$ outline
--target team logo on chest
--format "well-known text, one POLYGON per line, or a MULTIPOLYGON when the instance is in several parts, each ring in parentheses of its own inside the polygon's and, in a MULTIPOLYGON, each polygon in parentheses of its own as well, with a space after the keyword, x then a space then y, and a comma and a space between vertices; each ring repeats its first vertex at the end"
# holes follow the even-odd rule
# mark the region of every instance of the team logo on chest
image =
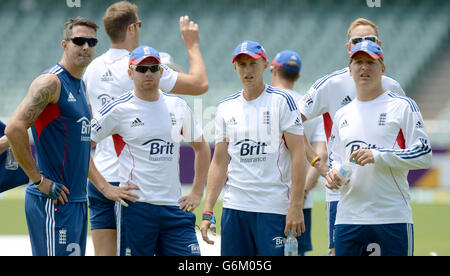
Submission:
POLYGON ((379 116, 378 125, 381 126, 385 126, 386 122, 386 118, 387 114, 385 113, 381 113, 379 116))
POLYGON ((270 112, 271 111, 264 111, 263 114, 263 124, 270 124, 271 119, 270 112))
POLYGON ((174 113, 170 112, 169 114, 171 119, 171 123, 172 125, 176 125, 177 122, 176 117, 174 113))

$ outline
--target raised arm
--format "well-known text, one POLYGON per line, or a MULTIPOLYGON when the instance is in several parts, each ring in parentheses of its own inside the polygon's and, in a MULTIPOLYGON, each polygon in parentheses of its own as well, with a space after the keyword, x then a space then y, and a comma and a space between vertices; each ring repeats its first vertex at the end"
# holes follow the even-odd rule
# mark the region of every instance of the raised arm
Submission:
POLYGON ((206 69, 200 48, 199 26, 194 22, 189 20, 189 16, 182 16, 179 23, 181 35, 186 46, 190 65, 189 73, 178 73, 178 78, 171 92, 176 94, 201 95, 207 91, 209 86, 206 69))

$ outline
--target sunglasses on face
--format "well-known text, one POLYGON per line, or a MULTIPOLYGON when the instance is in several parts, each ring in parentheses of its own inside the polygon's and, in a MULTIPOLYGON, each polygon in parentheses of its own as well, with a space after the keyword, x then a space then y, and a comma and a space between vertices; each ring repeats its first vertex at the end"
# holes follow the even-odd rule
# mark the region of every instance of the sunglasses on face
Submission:
POLYGON ((89 47, 95 47, 98 41, 96 38, 91 38, 79 37, 75 37, 70 39, 68 40, 70 40, 75 44, 79 46, 83 46, 87 41, 89 47))
POLYGON ((156 64, 152 65, 131 65, 130 67, 134 69, 136 71, 141 73, 145 73, 149 70, 151 71, 149 72, 155 73, 159 71, 160 71, 160 64, 156 64))
POLYGON ((349 43, 356 44, 365 40, 369 40, 376 43, 378 41, 378 37, 374 35, 371 35, 367 36, 358 36, 352 37, 349 39, 349 43))

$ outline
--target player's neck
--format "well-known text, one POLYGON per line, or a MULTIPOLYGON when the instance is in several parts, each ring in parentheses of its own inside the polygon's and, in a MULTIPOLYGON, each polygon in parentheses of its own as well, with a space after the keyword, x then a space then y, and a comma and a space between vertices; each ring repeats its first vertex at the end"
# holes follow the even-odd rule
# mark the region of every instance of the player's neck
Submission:
POLYGON ((116 49, 124 49, 129 51, 130 52, 131 52, 136 48, 138 47, 131 41, 124 40, 126 41, 119 43, 111 43, 111 48, 116 49))
POLYGON ((364 102, 367 101, 371 101, 377 98, 381 95, 386 91, 382 86, 380 82, 380 85, 376 85, 378 86, 372 88, 368 87, 357 87, 357 99, 364 102))
POLYGON ((285 90, 294 90, 294 83, 286 80, 284 79, 278 78, 274 78, 273 81, 272 85, 273 87, 285 90))
POLYGON ((61 61, 58 63, 62 66, 74 77, 81 80, 85 67, 81 67, 77 66, 72 63, 69 62, 63 57, 61 61))
POLYGON ((136 97, 137 97, 142 100, 152 102, 154 102, 158 100, 160 95, 159 90, 158 88, 150 90, 142 90, 135 87, 134 94, 135 92, 136 97))
POLYGON ((254 86, 247 86, 243 88, 243 96, 245 100, 250 101, 255 99, 258 98, 265 89, 265 85, 263 81, 262 83, 259 84, 254 86))

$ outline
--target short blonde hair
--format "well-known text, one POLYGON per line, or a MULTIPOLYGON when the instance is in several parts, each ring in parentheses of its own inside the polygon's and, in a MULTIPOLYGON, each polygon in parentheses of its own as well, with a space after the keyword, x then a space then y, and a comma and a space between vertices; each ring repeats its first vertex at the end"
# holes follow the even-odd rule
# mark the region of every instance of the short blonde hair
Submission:
POLYGON ((359 18, 352 22, 348 29, 347 35, 349 40, 350 38, 350 34, 352 30, 358 26, 370 26, 375 30, 375 34, 377 37, 379 36, 378 31, 378 27, 371 21, 367 19, 363 18, 359 18))
POLYGON ((138 8, 136 5, 126 1, 120 1, 110 6, 106 11, 103 17, 103 21, 105 28, 105 30, 108 35, 113 43, 124 42, 126 35, 126 30, 128 25, 138 22, 138 8))

